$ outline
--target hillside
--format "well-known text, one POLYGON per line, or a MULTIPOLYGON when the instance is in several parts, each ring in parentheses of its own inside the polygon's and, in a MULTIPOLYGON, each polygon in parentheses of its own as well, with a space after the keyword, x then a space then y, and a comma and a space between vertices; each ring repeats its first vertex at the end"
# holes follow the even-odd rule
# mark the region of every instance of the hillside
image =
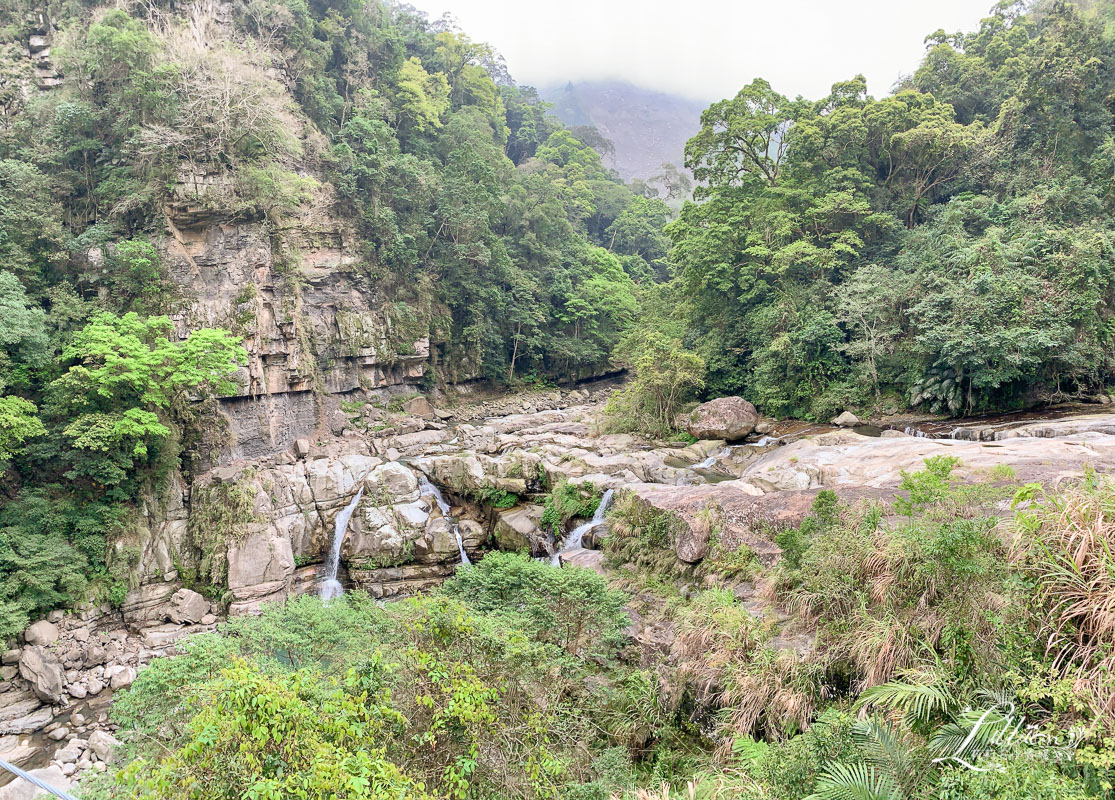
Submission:
POLYGON ((890 94, 873 93, 862 76, 838 76, 823 98, 789 97, 760 77, 696 115, 679 100, 617 85, 570 89, 562 122, 532 88, 514 85, 494 48, 404 5, 373 0, 7 0, 0 4, 0 800, 29 800, 9 762, 84 800, 1109 800, 1115 786, 1115 48, 1104 3, 998 3, 974 32, 931 33, 920 68, 890 94), (609 169, 601 132, 646 153, 682 147, 698 188, 666 193, 609 169))
POLYGON ((545 101, 553 104, 553 112, 568 127, 587 125, 595 126, 615 147, 614 157, 604 159, 626 181, 634 179, 647 180, 661 173, 662 163, 683 164, 685 142, 699 130, 699 117, 707 104, 675 95, 642 88, 623 81, 609 80, 605 81, 583 81, 542 88, 539 92, 545 101))

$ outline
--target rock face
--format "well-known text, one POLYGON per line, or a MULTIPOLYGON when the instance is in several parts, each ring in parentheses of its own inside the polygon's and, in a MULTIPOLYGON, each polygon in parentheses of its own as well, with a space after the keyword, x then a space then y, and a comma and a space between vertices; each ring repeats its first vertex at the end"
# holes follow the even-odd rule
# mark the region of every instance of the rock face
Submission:
POLYGON ((741 439, 753 431, 759 419, 758 412, 751 403, 739 397, 723 397, 701 404, 689 414, 685 424, 688 433, 698 439, 719 439, 729 441, 741 439))
POLYGON ((1086 464, 1115 464, 1115 436, 1092 431, 1071 434, 1059 439, 1038 438, 1027 434, 1026 429, 1015 429, 1011 438, 993 443, 930 439, 913 437, 871 438, 848 432, 833 432, 802 440, 774 450, 748 465, 742 479, 763 482, 769 491, 841 488, 876 489, 899 486, 901 470, 912 471, 922 469, 926 458, 939 455, 956 457, 962 462, 956 474, 963 477, 1003 464, 1011 465, 1020 481, 1037 481, 1079 476, 1086 464))

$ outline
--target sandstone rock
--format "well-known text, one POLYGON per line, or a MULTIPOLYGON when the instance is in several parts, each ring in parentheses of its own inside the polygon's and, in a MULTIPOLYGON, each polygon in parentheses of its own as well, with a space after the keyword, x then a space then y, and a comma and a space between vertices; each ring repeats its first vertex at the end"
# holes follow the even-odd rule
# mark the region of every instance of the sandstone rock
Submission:
POLYGON ((433 419, 435 415, 434 409, 425 397, 420 396, 410 399, 402 404, 402 408, 406 413, 421 417, 424 419, 433 419))
POLYGON ((298 458, 306 458, 310 453, 312 449, 312 444, 309 438, 297 438, 294 443, 294 451, 298 458))
POLYGON ((48 646, 53 644, 58 640, 60 633, 58 627, 54 624, 45 620, 40 620, 29 626, 24 633, 24 639, 30 645, 35 645, 48 646))
POLYGON ((47 734, 48 738, 55 741, 60 741, 68 737, 70 732, 68 728, 64 726, 62 726, 51 731, 47 734))
POLYGON ((87 669, 104 664, 108 658, 108 649, 98 644, 94 644, 86 647, 82 656, 84 666, 87 669))
POLYGON ((80 759, 84 752, 83 750, 72 744, 70 744, 65 747, 60 749, 54 753, 54 760, 62 764, 76 763, 80 759))
POLYGON ((218 619, 216 615, 211 613, 207 613, 202 617, 200 621, 202 625, 212 625, 216 623, 218 619))
POLYGON ((375 487, 381 487, 392 495, 397 497, 411 494, 416 491, 418 484, 417 478, 411 470, 401 464, 394 462, 389 462, 380 465, 373 470, 368 477, 368 481, 375 487))
POLYGON ((20 658, 20 649, 12 649, 4 652, 0 658, 0 662, 4 665, 10 665, 17 664, 20 658))
POLYGON ((171 598, 168 618, 173 622, 177 623, 196 624, 209 612, 209 603, 201 594, 185 588, 181 588, 171 598))
POLYGON ((86 688, 81 683, 73 683, 67 686, 67 692, 76 699, 82 699, 86 698, 88 693, 86 688))
POLYGON ((136 677, 136 670, 131 667, 121 667, 110 676, 110 688, 115 691, 129 687, 134 681, 136 677))
POLYGON ((860 426, 861 422, 857 416, 848 411, 844 411, 830 422, 837 427, 848 428, 860 426))
POLYGON ((94 696, 100 693, 104 688, 104 683, 96 677, 90 677, 87 682, 88 695, 94 696))
POLYGON ((177 623, 167 624, 144 629, 141 634, 145 646, 156 649, 163 648, 185 636, 188 631, 184 629, 182 625, 177 623))
POLYGON ((63 691, 63 668, 57 657, 41 646, 29 646, 24 648, 19 663, 20 675, 30 683, 35 695, 45 702, 55 703, 61 699, 63 691))
POLYGON ((98 730, 93 732, 89 737, 89 747, 97 756, 102 762, 111 763, 115 754, 115 749, 121 744, 117 739, 107 732, 98 730))
POLYGON ((493 533, 496 542, 500 549, 518 552, 528 552, 532 555, 539 556, 551 553, 553 548, 548 536, 539 528, 543 507, 539 505, 527 505, 498 511, 493 533))
MULTIPOLYGON (((0 800, 30 800, 50 797, 33 784, 27 781, 17 780, 0 789, 0 800)), ((44 783, 62 791, 68 791, 71 785, 61 766, 51 765, 44 768, 29 770, 28 773, 44 783)))
POLYGON ((578 548, 560 554, 559 559, 562 566, 572 566, 590 569, 602 575, 606 573, 603 566, 604 556, 603 551, 578 548))
POLYGON ((686 430, 697 439, 723 439, 729 441, 741 439, 753 431, 758 420, 758 412, 752 404, 740 397, 722 397, 702 404, 692 411, 686 419, 686 430))

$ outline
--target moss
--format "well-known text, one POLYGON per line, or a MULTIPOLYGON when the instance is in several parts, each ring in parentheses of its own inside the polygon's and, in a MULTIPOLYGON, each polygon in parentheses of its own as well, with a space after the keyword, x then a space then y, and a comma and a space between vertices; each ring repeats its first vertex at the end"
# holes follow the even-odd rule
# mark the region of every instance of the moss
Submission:
MULTIPOLYGON (((200 553, 197 580, 212 585, 225 585, 227 581, 227 549, 230 542, 242 540, 247 534, 249 525, 260 520, 254 512, 255 492, 240 483, 213 483, 194 487, 191 494, 191 509, 189 517, 188 532, 191 541, 200 553)), ((183 574, 188 581, 191 576, 183 574)))

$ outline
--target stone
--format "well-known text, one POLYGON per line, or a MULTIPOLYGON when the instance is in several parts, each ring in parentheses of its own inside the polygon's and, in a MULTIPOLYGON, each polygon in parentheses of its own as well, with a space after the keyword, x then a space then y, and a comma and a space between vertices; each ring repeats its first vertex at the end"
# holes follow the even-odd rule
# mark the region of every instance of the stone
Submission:
POLYGON ((18 667, 9 665, 0 668, 0 680, 9 681, 15 677, 18 673, 18 667))
POLYGON ((200 620, 201 624, 206 625, 212 625, 217 622, 218 618, 215 614, 211 613, 207 613, 200 620))
POLYGON ((111 676, 109 685, 112 690, 115 691, 129 687, 134 681, 136 677, 136 670, 131 667, 122 667, 111 676))
POLYGON ((453 418, 454 414, 453 412, 441 409, 434 409, 434 413, 440 420, 447 421, 453 418))
POLYGON ((92 677, 87 680, 87 687, 88 695, 94 696, 100 693, 104 688, 104 683, 99 679, 95 677, 92 677))
POLYGON ((44 702, 55 703, 61 700, 63 692, 63 671, 61 663, 51 652, 40 646, 29 646, 24 649, 19 662, 20 675, 29 682, 36 696, 44 702))
POLYGON ((413 472, 405 466, 396 462, 387 462, 375 468, 368 477, 369 482, 377 486, 381 486, 394 496, 409 495, 417 489, 418 483, 417 479, 413 472))
POLYGON ((197 624, 209 612, 209 602, 200 594, 187 588, 181 588, 171 598, 168 618, 175 623, 197 624))
POLYGON ((552 549, 548 537, 539 527, 543 506, 527 505, 498 511, 493 533, 496 542, 500 549, 516 552, 528 552, 532 555, 547 555, 552 549))
POLYGON ((857 416, 848 411, 844 411, 830 422, 832 425, 843 428, 850 428, 860 426, 861 422, 857 416))
POLYGON ((297 457, 301 459, 308 457, 312 449, 312 442, 307 438, 297 438, 294 443, 294 450, 297 457))
POLYGON ((4 652, 0 658, 0 662, 4 665, 10 665, 17 664, 20 658, 20 649, 13 649, 4 652))
POLYGON ((559 559, 562 566, 569 566, 590 569, 602 575, 606 574, 603 566, 604 556, 603 551, 577 548, 560 554, 559 559))
POLYGON ((81 757, 84 751, 71 743, 55 752, 54 760, 62 764, 76 763, 81 757))
POLYGON ((715 399, 697 406, 686 418, 686 431, 698 439, 722 439, 728 441, 735 441, 743 438, 752 432, 759 419, 758 412, 751 403, 739 397, 731 396, 715 399))
POLYGON ((24 633, 24 638, 27 643, 31 645, 49 646, 53 644, 58 640, 60 633, 58 627, 54 624, 46 620, 41 620, 29 626, 24 633))
POLYGON ((180 623, 170 623, 163 625, 144 629, 141 634, 145 646, 149 648, 163 648, 185 636, 187 632, 180 623))
POLYGON ((76 699, 82 699, 86 698, 88 693, 86 688, 81 683, 71 683, 67 688, 67 692, 76 699))
POLYGON ((121 744, 117 739, 107 732, 98 730, 93 732, 89 737, 89 747, 97 756, 100 761, 109 763, 113 760, 116 748, 121 744))
MULTIPOLYGON (((30 800, 47 797, 38 787, 28 781, 18 780, 0 788, 0 800, 30 800)), ((68 791, 72 785, 60 765, 52 765, 44 768, 29 770, 29 774, 44 783, 62 791, 68 791)))
POLYGON ((82 627, 84 628, 77 628, 70 633, 74 640, 80 643, 87 643, 91 635, 90 629, 82 627))
POLYGON ((86 647, 82 656, 83 663, 86 669, 104 664, 108 657, 108 649, 98 644, 93 644, 86 647))
POLYGON ((402 410, 407 413, 426 419, 433 419, 435 416, 435 412, 432 406, 425 397, 419 396, 402 403, 402 410))
POLYGON ((70 732, 68 728, 63 726, 51 731, 47 734, 48 738, 55 741, 60 741, 67 738, 70 732))

